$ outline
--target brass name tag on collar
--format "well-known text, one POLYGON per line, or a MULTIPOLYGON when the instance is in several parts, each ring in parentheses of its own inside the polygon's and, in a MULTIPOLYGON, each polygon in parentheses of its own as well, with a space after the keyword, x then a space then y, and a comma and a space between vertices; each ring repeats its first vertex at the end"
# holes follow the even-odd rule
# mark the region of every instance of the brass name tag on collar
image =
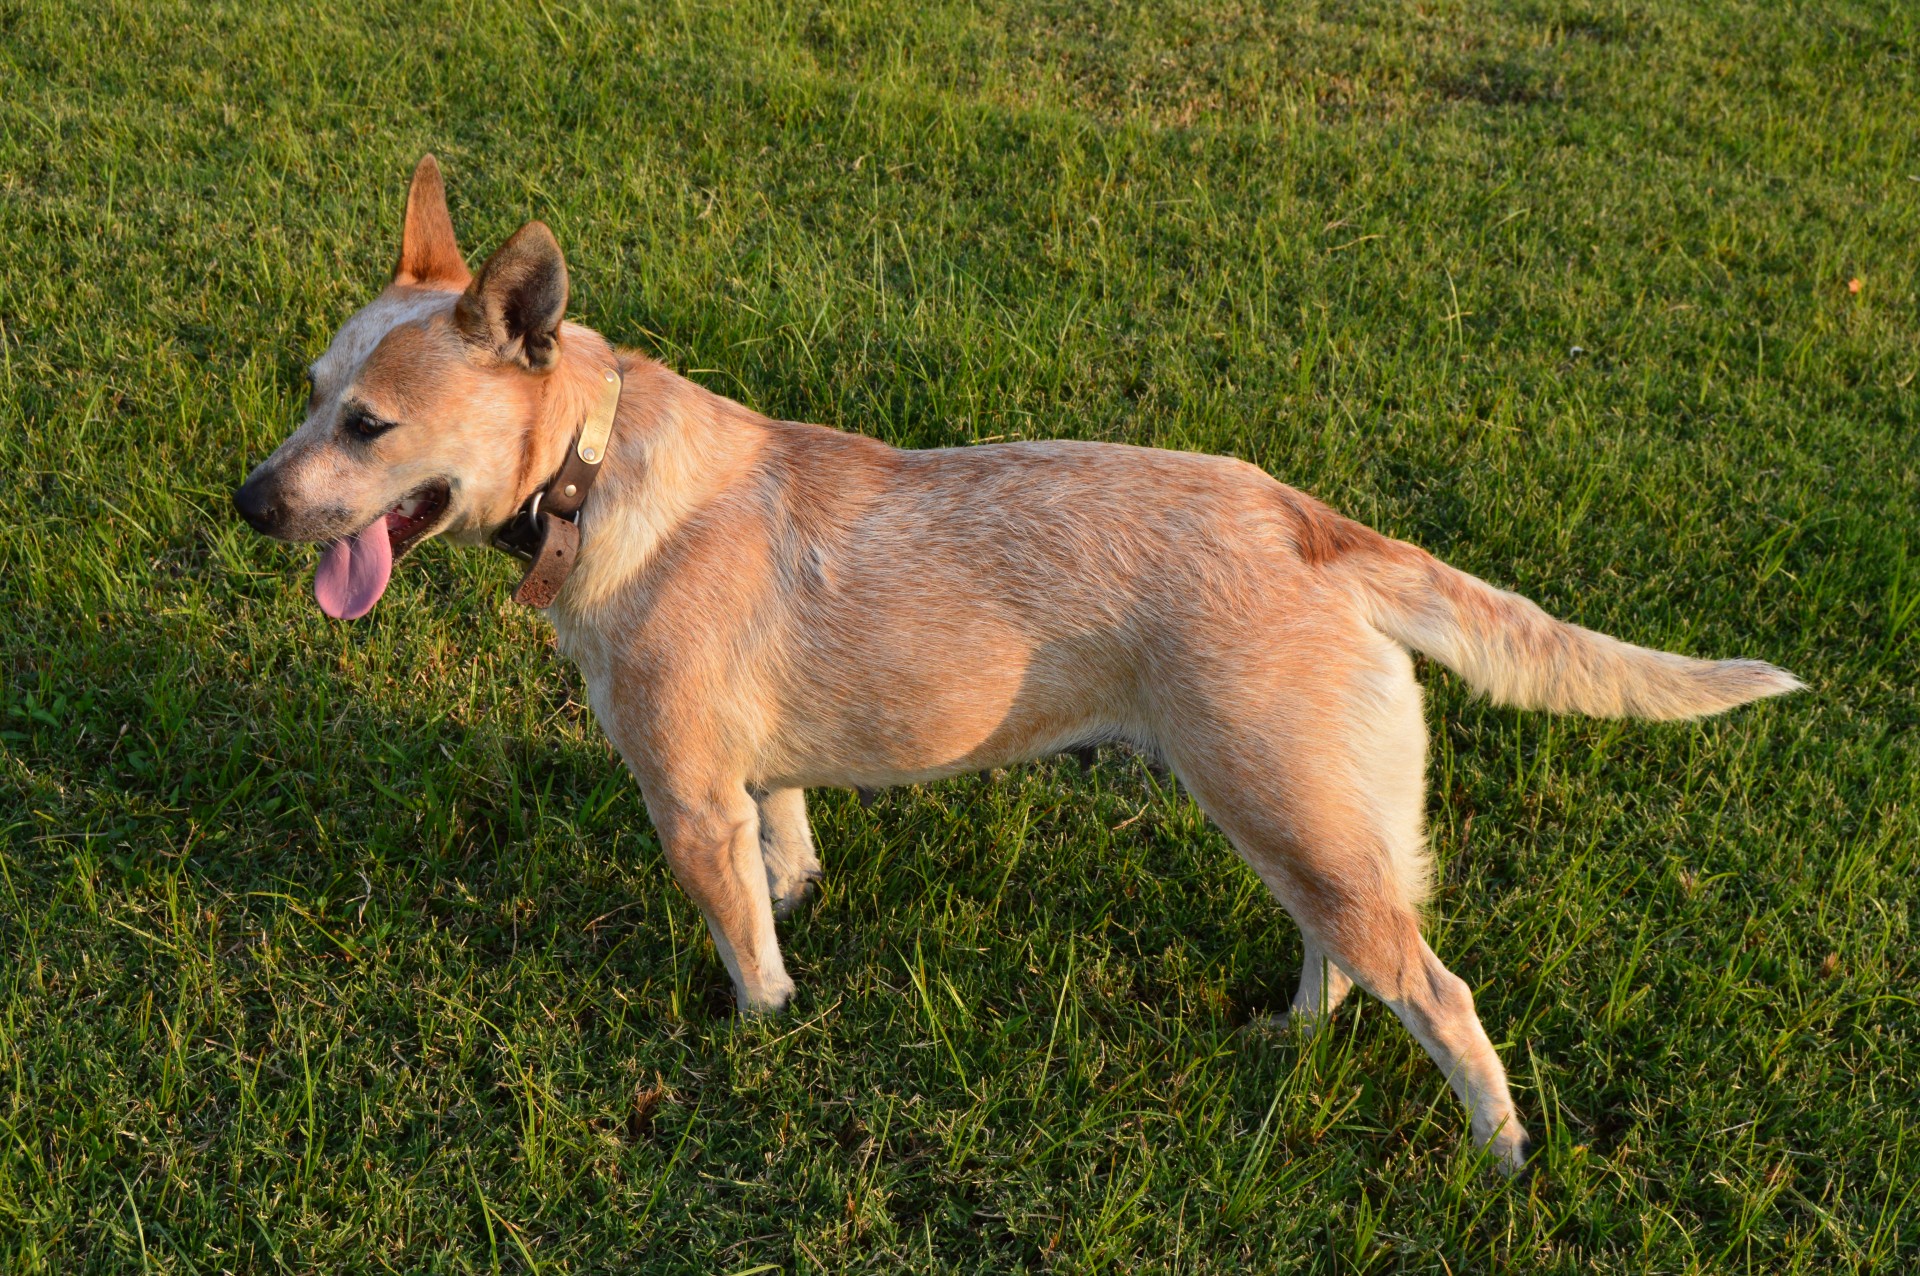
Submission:
POLYGON ((621 379, 612 369, 604 373, 598 401, 584 423, 575 446, 576 453, 581 461, 596 466, 604 457, 621 395, 621 379))

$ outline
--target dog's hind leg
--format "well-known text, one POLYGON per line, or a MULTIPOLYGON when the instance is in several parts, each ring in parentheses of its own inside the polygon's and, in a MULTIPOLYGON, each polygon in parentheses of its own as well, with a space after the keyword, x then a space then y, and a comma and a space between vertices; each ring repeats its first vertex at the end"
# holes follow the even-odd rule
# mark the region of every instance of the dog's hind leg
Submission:
POLYGON ((1525 1165, 1532 1143, 1517 1117, 1502 1064, 1477 1016, 1474 1000, 1466 983, 1447 969, 1419 935, 1417 921, 1410 910, 1383 910, 1371 916, 1359 912, 1342 920, 1338 948, 1360 955, 1348 961, 1360 983, 1386 1003, 1432 1057, 1467 1110, 1475 1143, 1487 1149, 1506 1173, 1517 1173, 1525 1165))
POLYGON ((1289 1028, 1306 1032, 1317 1030, 1335 1011, 1353 988, 1353 981, 1333 960, 1321 944, 1303 931, 1305 954, 1299 984, 1287 1017, 1289 1028))
MULTIPOLYGON (((1430 1055, 1469 1112, 1473 1137, 1510 1173, 1523 1167, 1530 1143, 1516 1116, 1502 1064, 1479 1021, 1468 985, 1446 968, 1421 938, 1416 908, 1402 896, 1388 847, 1366 823, 1362 808, 1329 806, 1303 819, 1297 810, 1276 828, 1259 829, 1231 816, 1230 837, 1300 924, 1310 948, 1390 1007, 1430 1055)), ((1322 994, 1308 972, 1301 995, 1311 997, 1316 1019, 1322 994)))
POLYGON ((1275 1031, 1310 1035, 1326 1025, 1354 987, 1353 981, 1330 956, 1320 942, 1302 929, 1305 953, 1297 990, 1286 1013, 1276 1016, 1261 1016, 1249 1022, 1248 1030, 1275 1031))
POLYGON ((804 791, 796 787, 757 793, 760 844, 775 918, 786 918, 803 902, 822 872, 812 838, 806 812, 804 791))
MULTIPOLYGON (((1530 1143, 1515 1114, 1504 1070, 1480 1022, 1468 986, 1444 966, 1421 937, 1417 907, 1426 886, 1426 855, 1421 822, 1425 741, 1418 694, 1404 651, 1349 649, 1353 661, 1291 697, 1279 686, 1258 710, 1245 694, 1195 706, 1208 729, 1180 731, 1172 756, 1177 774, 1302 927, 1310 960, 1321 955, 1358 985, 1387 1004, 1428 1052, 1470 1113, 1472 1135, 1510 1173, 1523 1167, 1530 1143)), ((1335 990, 1308 970, 1300 990, 1317 1011, 1335 990)))

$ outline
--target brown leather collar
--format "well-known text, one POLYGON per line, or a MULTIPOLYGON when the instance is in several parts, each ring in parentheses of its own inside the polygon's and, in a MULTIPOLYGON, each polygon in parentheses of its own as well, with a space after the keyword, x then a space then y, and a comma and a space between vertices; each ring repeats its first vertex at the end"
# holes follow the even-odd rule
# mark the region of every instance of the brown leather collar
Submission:
POLYGON ((493 536, 493 545, 528 564, 513 597, 515 601, 540 609, 550 606, 576 564, 579 546, 577 517, 605 458, 622 388, 622 378, 617 370, 607 369, 598 400, 586 418, 558 473, 531 495, 512 520, 493 536))

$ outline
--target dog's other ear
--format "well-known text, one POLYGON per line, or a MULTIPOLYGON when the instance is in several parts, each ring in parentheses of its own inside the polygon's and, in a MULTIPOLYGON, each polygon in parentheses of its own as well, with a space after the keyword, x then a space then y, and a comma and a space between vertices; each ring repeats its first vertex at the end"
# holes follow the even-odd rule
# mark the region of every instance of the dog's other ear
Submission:
POLYGON ((458 246, 447 205, 441 173, 435 157, 430 153, 421 158, 411 180, 405 214, 403 241, 393 280, 395 284, 464 286, 471 277, 458 246))
POLYGON ((549 228, 536 220, 523 226, 488 259, 456 304, 453 321, 467 340, 491 351, 497 358, 536 370, 549 366, 556 359, 558 335, 568 295, 568 273, 561 251, 549 228))

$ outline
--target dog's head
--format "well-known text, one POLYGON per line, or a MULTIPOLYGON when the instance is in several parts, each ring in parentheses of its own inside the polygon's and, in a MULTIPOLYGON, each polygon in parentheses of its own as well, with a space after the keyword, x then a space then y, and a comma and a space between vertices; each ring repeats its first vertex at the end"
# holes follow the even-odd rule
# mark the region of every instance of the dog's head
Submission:
MULTIPOLYGON (((384 591, 393 561, 433 535, 480 543, 510 518, 553 466, 565 444, 545 437, 568 378, 561 374, 562 317, 569 287, 565 262, 551 232, 538 221, 523 226, 472 276, 457 246, 437 162, 423 157, 410 185, 400 254, 390 285, 344 324, 310 370, 311 391, 303 424, 236 490, 235 505, 255 530, 283 540, 326 543, 315 581, 315 595, 326 614, 348 620, 366 614, 384 591)), ((567 325, 567 338, 597 341, 593 333, 567 325)))

